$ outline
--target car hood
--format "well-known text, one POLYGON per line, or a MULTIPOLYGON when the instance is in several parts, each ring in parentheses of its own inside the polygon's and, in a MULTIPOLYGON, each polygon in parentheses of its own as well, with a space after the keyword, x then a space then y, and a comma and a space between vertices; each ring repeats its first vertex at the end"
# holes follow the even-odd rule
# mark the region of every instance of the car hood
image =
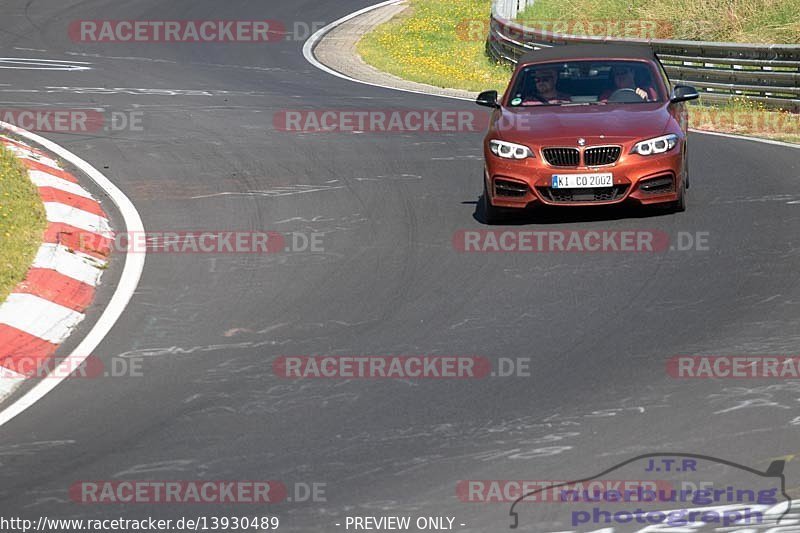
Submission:
POLYGON ((569 106, 532 106, 524 108, 502 108, 493 114, 490 132, 503 140, 525 144, 546 144, 554 142, 566 142, 570 145, 575 144, 578 138, 583 138, 590 144, 627 141, 655 137, 663 134, 671 117, 666 104, 646 104, 569 106))

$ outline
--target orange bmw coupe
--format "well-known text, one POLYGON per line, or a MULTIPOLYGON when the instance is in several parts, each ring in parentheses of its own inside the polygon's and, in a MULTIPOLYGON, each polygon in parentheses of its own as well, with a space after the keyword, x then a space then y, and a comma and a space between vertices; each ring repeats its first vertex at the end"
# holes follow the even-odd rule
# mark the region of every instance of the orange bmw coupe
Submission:
POLYGON ((493 108, 487 135, 484 142, 484 192, 480 203, 485 221, 491 224, 499 222, 508 213, 540 205, 577 206, 631 203, 666 206, 675 211, 685 211, 688 185, 686 101, 698 98, 699 94, 692 86, 672 84, 654 52, 646 45, 562 45, 530 52, 520 59, 504 96, 498 97, 497 91, 484 91, 477 99, 477 104, 493 108))

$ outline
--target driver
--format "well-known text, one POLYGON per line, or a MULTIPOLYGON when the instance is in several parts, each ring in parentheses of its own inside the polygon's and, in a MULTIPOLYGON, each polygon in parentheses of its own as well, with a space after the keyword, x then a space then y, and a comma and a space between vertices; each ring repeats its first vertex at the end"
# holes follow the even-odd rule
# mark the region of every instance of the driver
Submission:
POLYGON ((614 81, 614 88, 604 91, 599 97, 599 101, 607 101, 612 94, 617 91, 623 89, 629 89, 634 90, 637 95, 644 101, 653 101, 657 100, 657 95, 653 87, 647 86, 643 87, 637 87, 634 74, 633 68, 626 65, 613 66, 611 70, 611 74, 614 81))
POLYGON ((557 90, 556 87, 558 76, 558 68, 544 68, 542 69, 537 69, 534 74, 534 81, 536 89, 533 95, 529 96, 523 103, 523 105, 533 105, 556 104, 570 102, 570 96, 557 90))

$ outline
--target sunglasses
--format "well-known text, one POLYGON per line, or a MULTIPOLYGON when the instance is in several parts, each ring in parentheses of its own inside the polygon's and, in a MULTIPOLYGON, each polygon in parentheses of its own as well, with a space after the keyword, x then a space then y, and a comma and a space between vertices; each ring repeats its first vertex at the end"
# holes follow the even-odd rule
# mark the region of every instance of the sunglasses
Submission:
POLYGON ((539 82, 552 82, 556 79, 555 78, 551 76, 537 77, 534 77, 534 81, 538 83, 539 82))

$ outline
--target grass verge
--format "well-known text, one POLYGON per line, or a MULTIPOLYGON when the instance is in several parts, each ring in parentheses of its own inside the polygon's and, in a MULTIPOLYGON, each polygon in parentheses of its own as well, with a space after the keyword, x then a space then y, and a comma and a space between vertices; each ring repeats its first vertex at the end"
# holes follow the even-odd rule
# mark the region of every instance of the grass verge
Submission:
POLYGON ((491 4, 490 0, 409 0, 410 8, 397 17, 364 36, 357 46, 358 52, 366 62, 381 70, 409 80, 445 88, 457 88, 472 91, 494 89, 503 90, 511 73, 511 68, 494 62, 485 55, 485 41, 478 39, 465 39, 458 26, 469 21, 488 21, 491 4))
POLYGON ((16 284, 23 280, 41 243, 46 224, 44 208, 34 185, 30 180, 24 167, 13 153, 0 146, 0 304, 4 301, 16 284))
POLYGON ((800 144, 800 115, 784 111, 766 109, 761 104, 745 99, 734 99, 723 105, 710 106, 694 105, 689 105, 689 125, 694 129, 758 137, 792 143, 800 144))
POLYGON ((652 37, 709 41, 726 41, 748 43, 800 43, 800 0, 538 0, 517 16, 519 22, 542 21, 562 21, 569 26, 594 21, 632 21, 636 22, 649 21, 655 22, 659 34, 652 37))

